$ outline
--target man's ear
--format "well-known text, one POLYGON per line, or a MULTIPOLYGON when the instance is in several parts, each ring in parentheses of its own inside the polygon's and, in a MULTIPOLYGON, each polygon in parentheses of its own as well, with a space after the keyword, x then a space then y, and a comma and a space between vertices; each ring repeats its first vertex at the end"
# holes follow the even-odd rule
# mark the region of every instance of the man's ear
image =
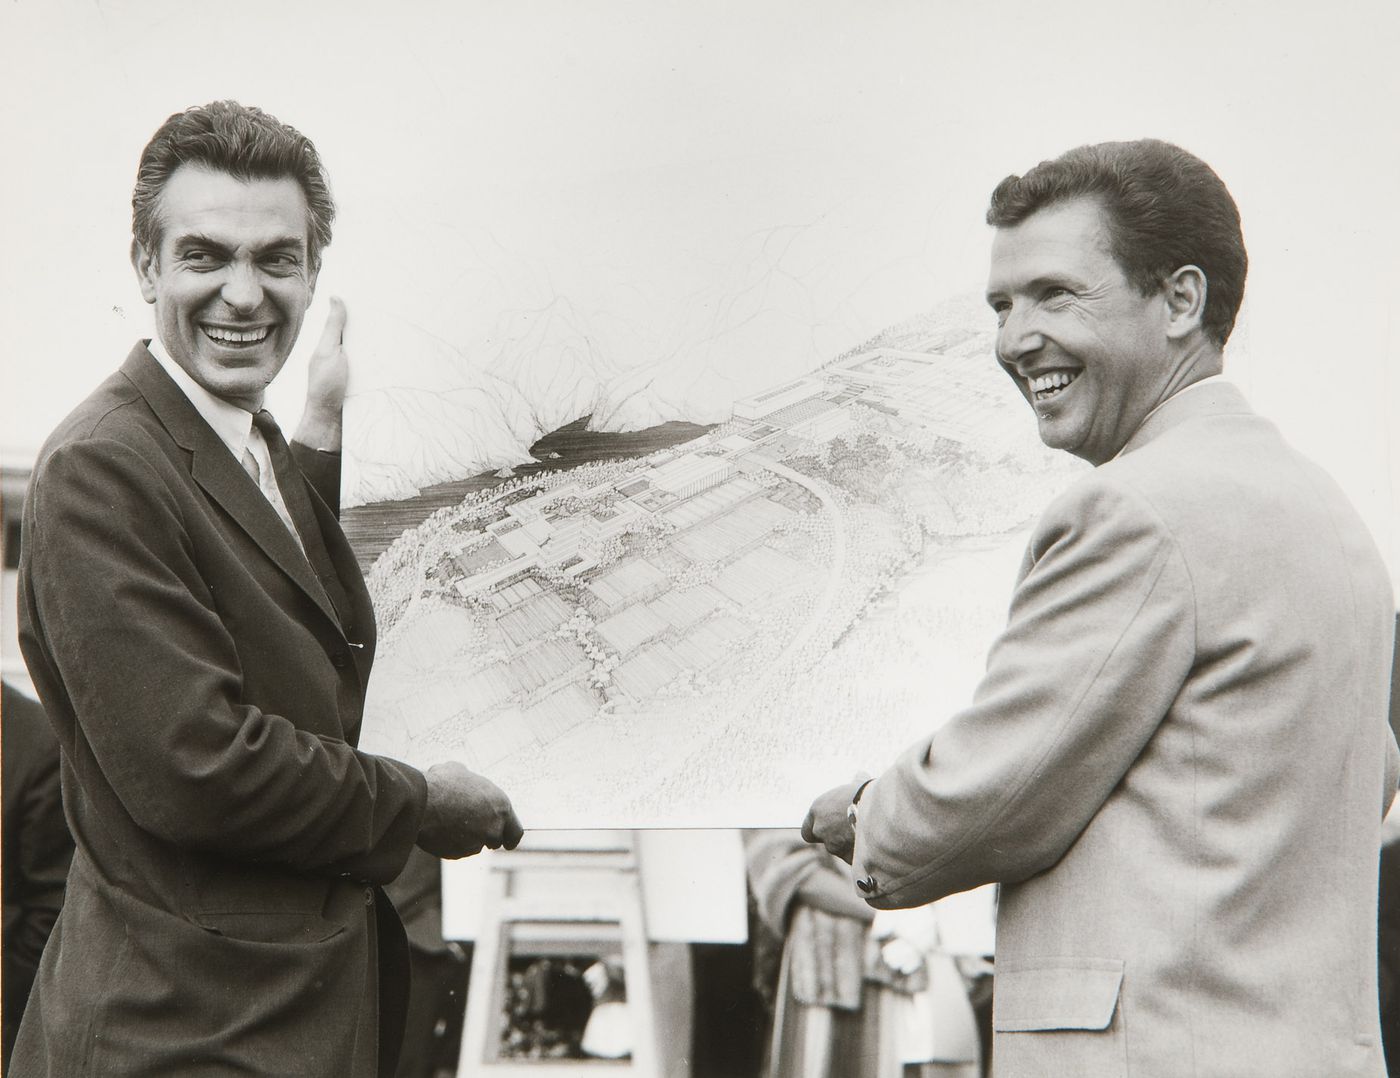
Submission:
POLYGON ((131 261, 136 273, 143 298, 147 303, 154 303, 156 299, 155 281, 157 274, 156 258, 138 241, 133 237, 130 252, 131 261))
POLYGON ((1196 265, 1186 265, 1176 270, 1166 281, 1163 286, 1167 312, 1167 336, 1171 339, 1181 339, 1200 329, 1203 323, 1208 292, 1208 283, 1204 272, 1196 265))

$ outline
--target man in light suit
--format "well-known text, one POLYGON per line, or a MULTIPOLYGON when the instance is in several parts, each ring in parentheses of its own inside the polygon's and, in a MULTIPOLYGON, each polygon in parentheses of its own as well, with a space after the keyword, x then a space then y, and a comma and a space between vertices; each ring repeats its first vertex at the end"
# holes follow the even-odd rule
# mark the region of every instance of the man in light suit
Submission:
POLYGON ((61 424, 40 453, 26 504, 19 590, 22 650, 60 741, 64 808, 76 843, 65 906, 44 954, 11 1065, 14 1076, 294 1075, 333 1078, 394 1073, 409 965, 401 925, 379 886, 397 875, 415 844, 442 857, 518 842, 521 828, 504 793, 457 764, 420 771, 355 749, 375 642, 369 595, 335 515, 339 409, 345 369, 338 302, 313 363, 313 391, 298 445, 289 446, 260 404, 297 338, 329 236, 333 209, 320 161, 310 141, 259 110, 220 101, 170 117, 143 151, 134 195, 132 259, 144 298, 155 306, 156 339, 136 344, 124 364, 61 424))
POLYGON ((1174 146, 1151 140, 1082 147, 997 186, 987 219, 995 228, 987 299, 998 317, 997 358, 1033 407, 1043 440, 1098 467, 1052 503, 1034 529, 1005 628, 971 705, 870 783, 831 790, 812 806, 805 832, 855 863, 859 888, 876 908, 912 906, 991 881, 1001 882, 994 1018, 997 1077, 1383 1076, 1376 1015, 1375 907, 1380 820, 1396 789, 1398 753, 1385 716, 1393 617, 1391 581, 1364 526, 1330 477, 1294 451, 1221 375, 1222 353, 1242 297, 1246 260, 1236 207, 1224 185, 1204 163, 1174 146))

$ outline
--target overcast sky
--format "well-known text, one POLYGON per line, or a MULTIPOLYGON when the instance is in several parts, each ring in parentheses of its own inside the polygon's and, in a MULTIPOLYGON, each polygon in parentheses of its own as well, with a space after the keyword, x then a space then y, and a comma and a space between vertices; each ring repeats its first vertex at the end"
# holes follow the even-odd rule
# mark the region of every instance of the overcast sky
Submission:
POLYGON ((0 445, 7 460, 22 459, 151 324, 127 261, 130 186, 141 145, 170 111, 222 96, 260 105, 312 136, 323 153, 342 212, 317 299, 336 291, 357 311, 390 311, 470 352, 491 347, 512 315, 561 297, 602 326, 620 364, 642 362, 739 313, 694 307, 737 288, 801 288, 816 325, 774 330, 771 348, 835 352, 950 295, 982 290, 989 233, 980 220, 995 181, 1080 142, 1151 135, 1176 141, 1212 163, 1239 200, 1252 263, 1244 316, 1226 365, 1260 409, 1340 478, 1400 570, 1400 448, 1388 422, 1400 414, 1396 312, 1400 286, 1400 126, 1399 23, 1392 3, 1036 3, 616 2, 200 4, 185 0, 7 0, 0 8, 0 241, 0 308, 8 339, 0 372, 0 445))

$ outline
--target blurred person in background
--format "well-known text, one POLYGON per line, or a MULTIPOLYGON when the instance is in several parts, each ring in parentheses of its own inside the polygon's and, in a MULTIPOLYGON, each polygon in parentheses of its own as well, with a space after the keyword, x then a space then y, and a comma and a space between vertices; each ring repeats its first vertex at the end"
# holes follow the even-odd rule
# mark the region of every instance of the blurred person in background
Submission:
POLYGON ((755 960, 772 1013, 766 1075, 770 1078, 977 1078, 981 1072, 977 1028, 965 978, 953 954, 940 941, 934 907, 877 915, 856 896, 849 867, 824 851, 808 846, 794 830, 755 830, 744 833, 750 888, 758 917, 750 943, 761 955, 755 960))
POLYGON ((1392 809, 1387 819, 1384 845, 1382 849, 1379 892, 1379 960, 1381 1029, 1389 1074, 1400 1076, 1400 810, 1392 809))
POLYGON ((986 1048, 979 1024, 979 1008, 990 1002, 993 975, 995 888, 986 887, 953 895, 921 907, 877 912, 873 928, 876 938, 886 940, 881 951, 887 964, 902 971, 927 970, 927 985, 915 994, 895 1000, 894 1011, 898 1026, 897 1041, 905 1068, 905 1078, 978 1078, 988 1072, 986 1048))
POLYGON ((3 908, 3 1059, 0 1069, 7 1074, 13 1045, 43 950, 61 908, 73 843, 64 819, 60 791, 58 746, 41 705, 6 681, 0 699, 0 763, 3 791, 3 908))
POLYGON ((456 1073, 463 1029, 466 992, 470 972, 471 946, 444 939, 442 925, 441 860, 415 848, 399 876, 384 887, 404 925, 409 948, 410 978, 403 1042, 394 1078, 449 1078, 456 1073))
MULTIPOLYGON (((1378 957, 1380 990, 1379 994, 1382 1036, 1389 1074, 1400 1077, 1400 801, 1387 814, 1383 832, 1378 903, 1379 914, 1378 957)), ((1400 737, 1400 616, 1397 616, 1397 639, 1392 668, 1390 704, 1391 729, 1400 737)))

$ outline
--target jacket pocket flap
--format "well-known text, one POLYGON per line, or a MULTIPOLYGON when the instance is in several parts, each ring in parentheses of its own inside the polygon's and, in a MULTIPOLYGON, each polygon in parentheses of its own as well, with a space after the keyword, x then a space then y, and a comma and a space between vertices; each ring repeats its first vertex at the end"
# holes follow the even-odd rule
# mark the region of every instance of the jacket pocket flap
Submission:
POLYGON ((1110 1025, 1119 998, 1124 968, 1123 960, 1090 958, 1059 957, 1050 959, 997 964, 995 975, 994 1028, 1003 1032, 1058 1030, 1105 1030, 1110 1025))
POLYGON ((244 942, 285 945, 322 943, 345 931, 345 926, 328 921, 318 915, 306 915, 281 911, 264 912, 246 911, 204 911, 193 916, 195 921, 204 931, 244 942))

